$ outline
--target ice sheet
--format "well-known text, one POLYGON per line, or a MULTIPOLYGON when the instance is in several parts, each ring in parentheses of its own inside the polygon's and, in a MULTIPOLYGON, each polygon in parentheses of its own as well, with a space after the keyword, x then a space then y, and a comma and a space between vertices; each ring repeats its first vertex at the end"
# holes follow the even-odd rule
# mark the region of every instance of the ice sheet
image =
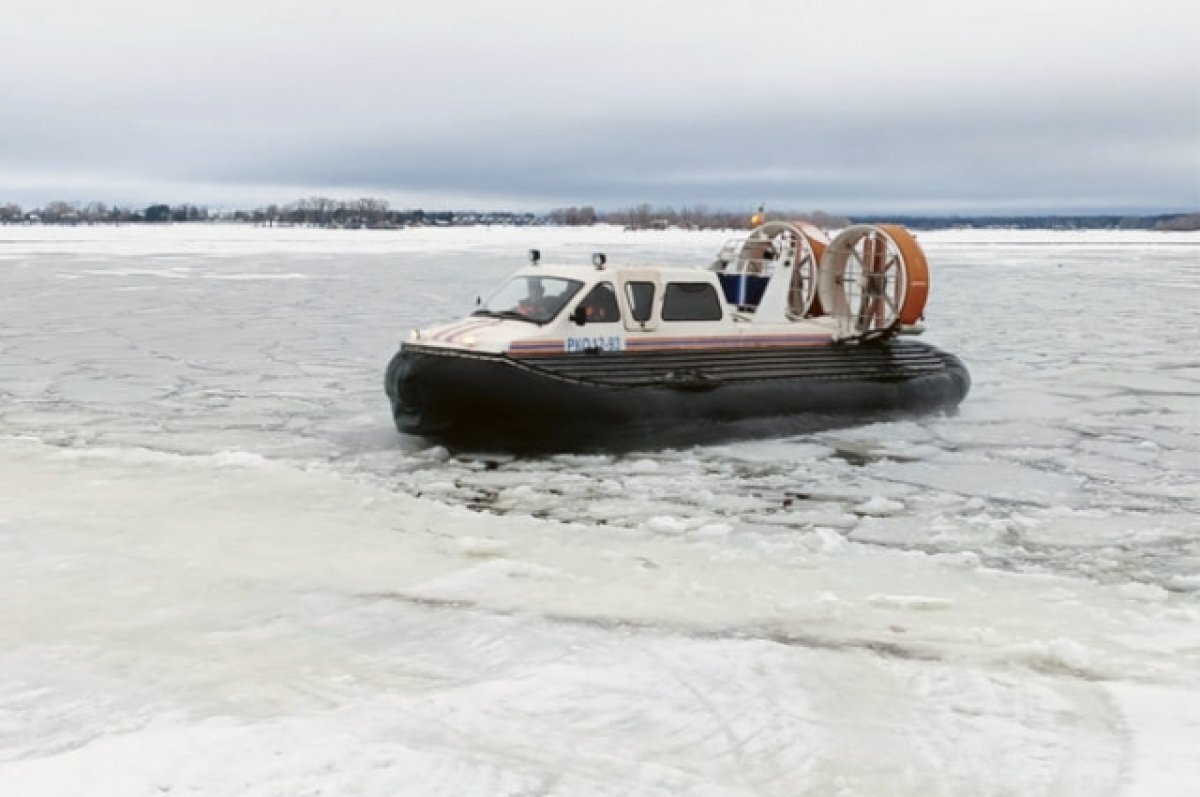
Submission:
POLYGON ((448 450, 394 434, 381 388, 382 367, 408 328, 460 313, 539 245, 547 258, 584 262, 598 248, 615 261, 706 263, 725 234, 543 229, 336 231, 191 226, 170 228, 0 228, 0 761, 5 794, 973 794, 1188 794, 1200 775, 1192 744, 1200 682, 1200 362, 1178 341, 1195 339, 1198 321, 1179 302, 1200 290, 1197 235, 952 232, 921 235, 935 272, 928 337, 968 362, 976 387, 958 414, 780 439, 618 454, 509 457, 448 450))

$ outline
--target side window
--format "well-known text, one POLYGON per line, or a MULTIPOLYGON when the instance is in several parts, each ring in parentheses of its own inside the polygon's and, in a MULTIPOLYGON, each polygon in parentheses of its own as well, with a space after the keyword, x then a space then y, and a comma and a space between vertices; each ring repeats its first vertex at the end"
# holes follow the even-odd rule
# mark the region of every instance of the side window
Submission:
POLYGON ((620 321, 620 312, 614 289, 612 284, 606 282, 595 285, 580 304, 584 311, 585 317, 588 323, 611 323, 620 321))
POLYGON ((722 319, 721 305, 714 287, 708 283, 668 283, 665 289, 662 315, 663 321, 717 321, 722 319))
POLYGON ((655 289, 654 282, 627 282, 626 287, 627 296, 634 320, 638 322, 645 322, 651 319, 655 289))

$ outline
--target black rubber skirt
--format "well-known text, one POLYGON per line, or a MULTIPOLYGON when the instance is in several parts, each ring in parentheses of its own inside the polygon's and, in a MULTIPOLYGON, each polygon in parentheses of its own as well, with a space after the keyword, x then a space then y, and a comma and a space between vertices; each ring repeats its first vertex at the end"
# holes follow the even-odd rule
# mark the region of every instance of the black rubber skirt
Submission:
POLYGON ((405 344, 388 365, 384 383, 398 431, 449 443, 494 448, 571 450, 683 443, 733 437, 795 433, 872 420, 951 410, 966 397, 971 383, 967 370, 957 357, 915 340, 891 340, 855 345, 692 352, 595 352, 521 358, 405 344))

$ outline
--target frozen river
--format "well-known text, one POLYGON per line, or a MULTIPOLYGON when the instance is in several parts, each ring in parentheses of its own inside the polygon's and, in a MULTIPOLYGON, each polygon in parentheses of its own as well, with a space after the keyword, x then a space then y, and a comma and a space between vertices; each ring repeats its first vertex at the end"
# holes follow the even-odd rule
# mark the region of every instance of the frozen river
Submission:
POLYGON ((707 263, 725 234, 491 228, 348 232, 240 227, 0 228, 0 680, 0 782, 6 795, 293 794, 419 795, 1192 794, 1200 768, 1200 235, 1144 233, 939 232, 921 235, 933 271, 928 340, 963 357, 975 383, 959 414, 778 439, 627 453, 513 458, 442 449, 394 433, 382 389, 382 369, 409 328, 461 315, 538 245, 547 259, 585 262, 598 249, 617 262, 707 263))

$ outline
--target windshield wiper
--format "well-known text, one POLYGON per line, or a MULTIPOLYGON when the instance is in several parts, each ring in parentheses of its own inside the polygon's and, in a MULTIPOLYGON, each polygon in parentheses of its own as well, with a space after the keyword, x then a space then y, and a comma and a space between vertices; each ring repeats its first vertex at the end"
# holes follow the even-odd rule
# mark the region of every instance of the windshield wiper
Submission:
POLYGON ((478 309, 471 314, 474 316, 483 316, 504 319, 518 320, 539 325, 543 323, 534 319, 529 316, 514 310, 493 311, 486 309, 478 309))

